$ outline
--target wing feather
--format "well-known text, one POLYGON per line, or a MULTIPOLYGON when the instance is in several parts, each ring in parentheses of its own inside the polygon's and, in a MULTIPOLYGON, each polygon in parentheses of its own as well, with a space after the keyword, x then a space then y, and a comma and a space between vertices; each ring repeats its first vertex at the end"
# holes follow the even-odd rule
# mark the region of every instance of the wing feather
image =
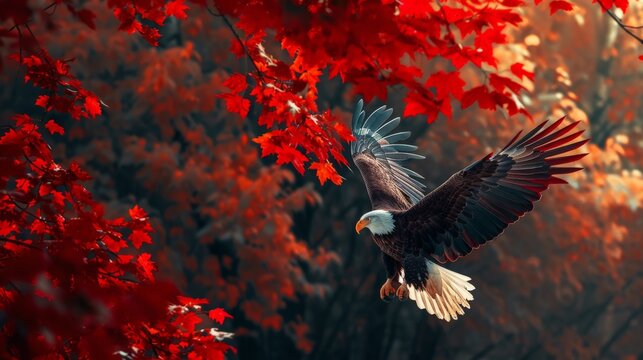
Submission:
POLYGON ((519 139, 520 132, 497 154, 489 155, 475 162, 456 174, 408 210, 397 213, 395 220, 402 232, 400 236, 408 241, 410 251, 420 250, 441 262, 453 261, 501 234, 508 226, 533 209, 533 203, 540 199, 542 192, 553 184, 563 184, 567 182, 555 176, 580 171, 581 167, 560 166, 579 160, 587 154, 567 154, 586 143, 588 139, 572 142, 580 136, 584 131, 571 132, 579 125, 578 120, 559 129, 564 120, 564 116, 550 125, 546 121, 540 124, 519 139), (566 156, 553 157, 562 154, 566 156))
POLYGON ((413 145, 396 143, 398 141, 405 140, 410 136, 410 132, 401 132, 390 134, 400 123, 400 117, 388 120, 393 111, 383 106, 377 109, 367 117, 363 109, 364 102, 360 99, 353 114, 352 132, 356 139, 351 145, 351 151, 353 159, 363 177, 373 208, 390 208, 403 210, 420 201, 424 196, 423 190, 425 186, 416 179, 424 179, 419 174, 403 166, 404 161, 412 159, 423 159, 424 157, 413 152, 418 148, 413 145))

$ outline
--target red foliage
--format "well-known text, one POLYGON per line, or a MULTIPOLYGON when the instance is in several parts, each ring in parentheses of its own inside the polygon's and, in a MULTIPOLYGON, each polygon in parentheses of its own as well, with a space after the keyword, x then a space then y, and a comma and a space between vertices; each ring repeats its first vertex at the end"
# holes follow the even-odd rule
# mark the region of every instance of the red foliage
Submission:
MULTIPOLYGON (((329 178, 336 184, 342 183, 331 163, 347 164, 341 153, 341 141, 351 141, 349 132, 326 112, 320 114, 316 102, 320 76, 326 71, 331 78, 339 75, 341 81, 355 84, 355 90, 368 100, 376 96, 385 101, 390 86, 401 85, 407 88, 405 115, 427 115, 430 123, 442 112, 448 119, 453 115, 452 100, 461 101, 466 94, 469 106, 474 102, 489 103, 486 108, 506 107, 510 114, 526 112, 511 99, 522 87, 491 86, 481 79, 481 84, 466 84, 460 77, 460 70, 467 65, 480 69, 484 73, 495 70, 496 62, 492 49, 495 45, 505 43, 504 29, 521 21, 516 9, 523 1, 505 2, 501 6, 491 7, 483 4, 437 5, 411 1, 402 3, 373 1, 369 2, 349 2, 335 5, 324 2, 302 2, 298 8, 289 8, 273 2, 256 2, 251 5, 241 2, 215 2, 221 14, 239 18, 236 26, 245 32, 246 40, 234 50, 241 56, 246 51, 258 71, 253 75, 256 85, 250 92, 260 106, 259 123, 271 130, 255 140, 262 145, 262 156, 277 155, 277 164, 291 163, 301 174, 307 167, 316 171, 321 182, 329 178), (456 71, 435 73, 424 83, 419 80, 426 75, 419 64, 420 59, 431 59, 438 56, 448 59, 456 71), (274 39, 289 56, 282 61, 270 53, 264 43, 271 43, 266 30, 274 30, 274 39), (330 13, 334 19, 331 23, 327 18, 330 13), (470 91, 479 87, 484 91, 470 91)), ((496 75, 507 84, 509 79, 496 75)), ((237 107, 240 113, 246 108, 237 107)))
MULTIPOLYGON (((106 219, 103 207, 81 183, 91 178, 75 161, 66 168, 55 162, 50 149, 43 137, 39 123, 28 115, 15 115, 12 123, 0 138, 0 263, 0 309, 6 317, 0 338, 1 357, 29 358, 41 356, 108 358, 118 355, 126 357, 187 357, 193 359, 223 359, 223 354, 233 348, 221 341, 230 335, 210 326, 201 305, 208 303, 180 296, 175 286, 168 282, 155 280, 156 267, 149 253, 138 252, 143 243, 151 243, 149 216, 138 205, 129 210, 129 218, 106 219)), ((19 52, 10 56, 25 67, 25 79, 46 92, 34 101, 47 114, 52 110, 68 114, 75 119, 97 117, 103 112, 98 97, 87 89, 70 73, 68 62, 52 58, 39 44, 26 22, 30 16, 17 10, 8 14, 16 23, 14 29, 27 29, 31 36, 28 42, 19 34, 19 52)), ((136 16, 162 23, 164 17, 156 7, 165 5, 162 1, 148 8, 112 3, 124 30, 137 29, 151 42, 156 41, 152 30, 127 16, 136 16)), ((88 10, 76 10, 70 2, 66 4, 71 13, 93 28, 93 14, 88 10)), ((52 119, 43 126, 52 134, 64 134, 64 129, 52 119)), ((184 16, 181 4, 175 4, 168 8, 168 15, 184 16)), ((217 308, 212 319, 221 325, 228 314, 217 308)))
MULTIPOLYGON (((251 3, 217 0, 212 10, 204 1, 193 1, 197 6, 225 19, 229 27, 233 26, 226 16, 238 18, 236 26, 246 34, 244 40, 235 32, 237 42, 233 42, 231 50, 237 57, 248 56, 256 70, 251 76, 255 81, 249 92, 259 107, 259 124, 266 127, 268 132, 254 140, 262 146, 262 156, 276 155, 278 164, 291 164, 302 174, 306 168, 317 170, 321 162, 335 173, 333 162, 342 165, 348 164, 342 154, 342 142, 351 141, 350 134, 342 123, 333 118, 329 112, 320 112, 316 102, 320 77, 326 71, 331 78, 339 75, 341 81, 355 85, 354 91, 361 94, 368 100, 376 96, 386 101, 390 86, 403 85, 407 90, 405 115, 425 115, 431 123, 441 114, 448 118, 453 116, 453 101, 460 102, 463 109, 477 103, 484 109, 504 108, 511 115, 521 113, 530 116, 516 96, 524 89, 522 85, 501 74, 493 48, 507 43, 506 27, 518 25, 522 20, 518 10, 524 4, 524 0, 471 1, 454 4, 437 2, 433 4, 420 1, 393 2, 389 1, 351 1, 337 4, 313 1, 300 1, 292 6, 285 6, 279 2, 259 1, 251 3), (426 82, 419 81, 426 76, 419 62, 438 57, 448 60, 454 71, 431 74, 426 82), (459 74, 468 67, 477 68, 483 76, 473 83, 464 83, 459 74), (273 56, 278 48, 289 56, 273 56), (267 35, 270 29, 275 36, 267 35)), ((120 23, 119 29, 131 33, 137 32, 153 45, 158 45, 160 34, 157 28, 143 22, 162 26, 169 16, 186 20, 188 7, 183 0, 157 0, 138 3, 116 0, 107 3, 120 23)), ((224 100, 227 110, 246 118, 251 104, 243 94, 247 87, 242 75, 237 74, 226 84, 232 92, 217 95, 224 100)), ((95 28, 93 11, 86 9, 77 9, 70 0, 63 2, 72 14, 90 27, 95 28)), ((15 24, 24 24, 36 11, 26 7, 16 7, 0 19, 13 19, 15 24)), ((96 97, 90 94, 78 93, 75 100, 84 100, 86 114, 92 116, 101 114, 96 97)), ((552 14, 560 10, 569 11, 573 9, 572 4, 564 0, 551 0, 549 6, 552 14)), ((22 60, 36 73, 45 65, 39 56, 22 60)), ((626 12, 628 1, 600 1, 604 10, 615 5, 626 12)), ((68 101, 61 105, 57 99, 42 99, 41 104, 58 109, 71 105, 68 101)), ((68 71, 62 62, 59 72, 53 73, 50 86, 57 85, 56 78, 66 76, 68 71)), ((523 66, 514 62, 511 73, 520 79, 524 73, 513 71, 523 66)), ((77 107, 70 112, 77 118, 82 115, 77 107)), ((49 17, 48 9, 56 3, 39 12, 49 17)), ((333 183, 340 184, 341 178, 333 177, 333 183)), ((320 180, 326 173, 317 171, 320 180)))
MULTIPOLYGON (((140 251, 153 242, 149 216, 138 204, 129 209, 129 217, 111 218, 83 185, 91 176, 73 161, 66 167, 56 163, 46 140, 52 135, 71 135, 52 117, 68 115, 75 120, 96 118, 109 110, 96 93, 85 89, 70 67, 71 59, 53 57, 31 29, 35 21, 54 35, 62 29, 55 8, 61 5, 82 28, 104 30, 105 16, 116 19, 118 30, 139 35, 154 47, 161 41, 160 28, 172 17, 182 20, 197 18, 188 32, 198 34, 206 9, 212 20, 221 18, 232 33, 230 51, 238 57, 248 57, 253 70, 213 75, 204 83, 186 85, 175 79, 193 75, 187 63, 202 59, 189 40, 180 47, 155 51, 139 63, 143 75, 132 85, 136 96, 161 120, 188 117, 194 109, 210 113, 219 97, 229 113, 255 118, 263 131, 251 140, 260 146, 262 156, 275 155, 277 165, 291 164, 298 173, 314 170, 320 183, 343 183, 336 165, 348 165, 342 151, 353 138, 344 121, 319 103, 320 83, 325 79, 351 85, 351 91, 369 100, 377 96, 382 100, 404 88, 405 116, 423 115, 431 123, 441 116, 450 120, 457 111, 471 107, 531 116, 518 99, 535 76, 521 61, 501 62, 495 50, 508 43, 508 28, 522 23, 524 0, 435 2, 419 1, 233 1, 215 0, 212 7, 202 0, 169 0, 88 2, 81 7, 71 0, 54 1, 41 10, 26 1, 0 1, 0 45, 24 70, 24 80, 42 91, 33 103, 44 112, 42 117, 17 114, 0 139, 0 309, 8 317, 1 336, 3 356, 24 357, 57 354, 64 356, 110 356, 117 352, 138 356, 221 358, 230 347, 221 341, 229 335, 209 327, 212 322, 222 324, 230 315, 221 308, 203 311, 206 300, 183 297, 172 284, 155 280, 156 267, 152 254, 140 251), (104 16, 92 7, 100 5, 110 11, 104 16)), ((202 243, 211 244, 218 235, 242 240, 235 253, 239 260, 238 278, 226 278, 221 274, 234 268, 229 256, 206 258, 201 264, 217 277, 197 280, 228 305, 240 308, 248 320, 267 329, 290 328, 301 350, 311 352, 312 344, 305 339, 309 326, 298 321, 290 322, 277 312, 300 293, 312 294, 314 288, 303 280, 297 261, 314 263, 321 269, 338 257, 322 249, 317 253, 293 236, 291 211, 318 200, 313 192, 303 188, 285 194, 281 189, 293 182, 291 172, 273 167, 256 170, 257 155, 247 152, 248 132, 215 148, 202 129, 176 121, 176 127, 160 124, 165 141, 146 143, 146 138, 119 138, 136 156, 132 161, 152 164, 137 174, 146 188, 163 188, 171 205, 162 216, 170 224, 172 237, 198 228, 190 212, 216 220, 197 230, 202 243), (191 158, 180 166, 166 160, 179 152, 168 139, 176 133, 185 138, 191 158), (208 194, 207 200, 198 199, 203 184, 226 191, 224 199, 208 194), (247 204, 257 202, 274 211, 268 213, 247 204), (243 294, 252 292, 255 298, 240 300, 243 294), (235 155, 226 158, 212 149, 235 155)), ((570 1, 549 0, 550 14, 574 9, 570 1)), ((598 0, 603 9, 628 9, 627 0, 598 0)), ((198 261, 186 256, 191 267, 198 261)))
POLYGON ((560 0, 554 0, 549 3, 550 10, 550 14, 552 14, 552 15, 558 11, 569 11, 573 10, 573 5, 570 3, 566 1, 560 0))
POLYGON ((39 96, 34 103, 48 111, 55 110, 59 112, 70 114, 75 119, 79 119, 82 117, 86 117, 94 118, 102 113, 97 96, 83 88, 79 80, 70 74, 67 62, 52 58, 44 49, 38 48, 38 52, 25 58, 18 54, 13 54, 12 57, 17 60, 27 68, 25 76, 25 82, 31 81, 35 85, 45 90, 48 94, 39 96))
MULTIPOLYGON (((2 217, 0 232, 2 268, 0 274, 2 289, 0 308, 9 316, 3 330, 2 356, 30 357, 54 352, 82 356, 107 356, 117 351, 145 354, 152 352, 187 355, 206 358, 215 353, 222 354, 230 347, 216 340, 223 335, 215 330, 198 330, 194 327, 203 321, 200 307, 180 297, 172 284, 154 280, 155 266, 148 253, 138 253, 131 248, 139 249, 143 242, 151 242, 149 234, 152 230, 146 213, 137 206, 129 210, 129 218, 105 219, 103 208, 80 183, 91 178, 75 162, 67 169, 54 162, 50 151, 33 119, 26 114, 14 117, 14 125, 0 139, 0 184, 3 190, 0 196, 0 210, 2 217)), ((227 314, 218 309, 217 323, 221 323, 227 314)), ((62 131, 60 127, 50 122, 45 126, 62 131)))

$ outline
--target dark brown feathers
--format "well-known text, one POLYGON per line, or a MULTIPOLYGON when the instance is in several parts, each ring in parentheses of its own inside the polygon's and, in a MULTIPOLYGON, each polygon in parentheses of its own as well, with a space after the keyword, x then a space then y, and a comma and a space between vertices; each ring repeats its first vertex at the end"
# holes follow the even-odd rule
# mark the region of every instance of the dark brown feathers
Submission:
POLYGON ((389 169, 384 166, 372 155, 367 153, 354 155, 353 161, 362 175, 373 209, 402 210, 408 209, 412 204, 409 199, 399 188, 389 174, 389 169))
POLYGON ((555 157, 578 148, 589 140, 574 141, 583 133, 579 131, 566 135, 577 126, 578 121, 559 129, 564 117, 547 127, 547 121, 541 123, 520 139, 517 134, 497 155, 488 155, 455 174, 448 180, 406 211, 394 212, 396 229, 393 236, 403 241, 406 253, 422 253, 432 256, 442 262, 453 261, 501 234, 508 225, 514 222, 527 212, 533 209, 533 203, 540 199, 541 194, 549 185, 567 183, 554 175, 572 173, 583 168, 560 166, 580 159, 587 154, 570 155, 555 157))

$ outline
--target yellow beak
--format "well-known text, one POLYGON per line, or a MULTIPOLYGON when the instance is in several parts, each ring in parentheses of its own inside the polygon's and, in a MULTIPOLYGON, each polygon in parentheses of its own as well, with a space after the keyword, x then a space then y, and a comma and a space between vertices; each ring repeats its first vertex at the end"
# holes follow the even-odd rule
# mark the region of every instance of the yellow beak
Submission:
POLYGON ((370 220, 368 219, 363 219, 359 221, 358 221, 355 227, 356 232, 359 234, 362 229, 366 227, 370 224, 370 220))

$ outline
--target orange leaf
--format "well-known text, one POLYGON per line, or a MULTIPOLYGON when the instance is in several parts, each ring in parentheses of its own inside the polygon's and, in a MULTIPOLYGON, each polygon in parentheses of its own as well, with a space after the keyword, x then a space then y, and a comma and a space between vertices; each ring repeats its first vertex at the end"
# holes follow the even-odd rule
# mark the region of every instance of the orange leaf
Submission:
POLYGON ((342 183, 342 179, 332 164, 328 162, 314 162, 310 167, 311 170, 316 170, 317 177, 322 185, 328 180, 332 181, 335 185, 339 185, 342 183))

